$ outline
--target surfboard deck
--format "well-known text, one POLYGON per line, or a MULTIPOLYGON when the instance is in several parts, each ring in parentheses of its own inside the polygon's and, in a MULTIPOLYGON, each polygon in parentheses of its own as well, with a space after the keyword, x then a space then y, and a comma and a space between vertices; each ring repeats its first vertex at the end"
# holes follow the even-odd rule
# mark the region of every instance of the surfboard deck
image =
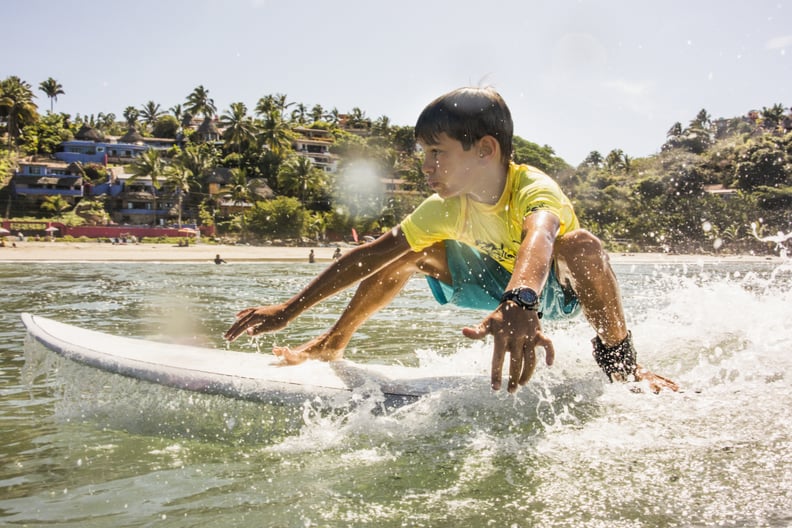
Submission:
POLYGON ((59 322, 45 317, 25 313, 20 315, 29 335, 48 349, 69 360, 105 371, 174 388, 252 401, 293 403, 316 397, 335 397, 347 395, 351 398, 354 393, 381 392, 387 406, 405 405, 436 391, 489 384, 486 377, 477 375, 447 376, 428 376, 419 368, 396 365, 366 364, 343 360, 329 362, 307 361, 297 366, 284 366, 276 356, 168 343, 113 335, 59 322))

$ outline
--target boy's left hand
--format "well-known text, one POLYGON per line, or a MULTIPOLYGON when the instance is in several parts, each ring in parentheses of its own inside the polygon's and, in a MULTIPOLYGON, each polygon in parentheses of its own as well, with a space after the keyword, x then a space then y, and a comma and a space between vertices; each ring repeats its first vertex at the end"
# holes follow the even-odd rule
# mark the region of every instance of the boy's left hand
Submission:
POLYGON ((491 385, 494 390, 499 390, 502 384, 503 365, 507 351, 510 355, 508 392, 515 393, 520 385, 525 385, 532 376, 536 363, 536 347, 544 347, 547 366, 553 365, 554 357, 553 342, 542 333, 537 312, 526 310, 510 302, 501 305, 477 326, 462 328, 463 335, 472 339, 482 339, 490 333, 494 338, 491 385))
POLYGON ((663 376, 654 373, 638 364, 634 375, 637 381, 642 382, 646 382, 649 386, 651 391, 656 394, 665 389, 670 390, 675 392, 679 390, 679 385, 675 382, 663 376))

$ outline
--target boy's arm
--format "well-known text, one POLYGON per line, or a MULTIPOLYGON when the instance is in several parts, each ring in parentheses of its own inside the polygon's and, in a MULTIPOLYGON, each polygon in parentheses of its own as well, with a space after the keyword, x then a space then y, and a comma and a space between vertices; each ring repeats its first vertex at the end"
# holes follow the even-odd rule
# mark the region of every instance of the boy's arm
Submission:
MULTIPOLYGON (((542 334, 537 312, 525 309, 510 301, 505 301, 477 327, 463 329, 463 334, 470 338, 480 339, 489 334, 493 335, 494 343, 492 362, 492 389, 499 390, 502 383, 502 371, 506 353, 510 353, 508 392, 515 392, 519 386, 528 382, 535 367, 535 347, 540 346, 545 348, 547 365, 551 365, 554 359, 554 349, 551 341, 542 334)), ((514 271, 506 290, 522 286, 541 292, 548 277, 552 260, 553 248, 560 224, 558 217, 548 211, 539 211, 526 216, 523 226, 523 239, 515 263, 514 271)))
POLYGON ((341 256, 315 278, 295 296, 281 304, 248 308, 238 313, 236 321, 225 334, 225 338, 232 341, 246 332, 251 335, 278 330, 284 327, 301 313, 315 304, 341 291, 376 272, 394 260, 412 250, 398 226, 374 241, 357 247, 341 256))

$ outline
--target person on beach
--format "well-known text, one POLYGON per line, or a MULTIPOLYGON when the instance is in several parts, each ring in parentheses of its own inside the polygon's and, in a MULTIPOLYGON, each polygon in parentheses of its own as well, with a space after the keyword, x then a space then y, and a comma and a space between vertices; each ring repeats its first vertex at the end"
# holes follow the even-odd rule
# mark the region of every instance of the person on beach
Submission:
POLYGON ((534 167, 512 163, 513 123, 509 109, 499 94, 490 88, 461 88, 434 99, 420 114, 415 127, 416 140, 424 155, 422 170, 431 189, 435 192, 394 228, 375 240, 356 247, 330 265, 295 296, 280 304, 247 308, 239 312, 225 336, 230 341, 245 333, 252 335, 279 330, 313 305, 360 281, 357 291, 336 323, 327 332, 296 348, 274 347, 273 352, 292 365, 309 359, 338 360, 358 327, 393 299, 414 273, 425 274, 436 301, 489 311, 480 324, 462 329, 463 335, 474 340, 493 335, 491 382, 493 390, 501 389, 504 358, 509 354, 508 392, 513 392, 530 380, 536 365, 537 347, 544 347, 547 366, 553 364, 555 353, 552 341, 542 331, 541 321, 575 316, 582 311, 597 334, 592 341, 595 361, 611 381, 645 381, 653 392, 678 389, 677 384, 640 366, 625 319, 618 284, 600 240, 580 227, 571 202, 551 178, 534 167))
POLYGON ((218 265, 225 263, 228 263, 223 259, 221 258, 220 254, 216 254, 216 257, 214 258, 214 262, 217 266, 218 265))

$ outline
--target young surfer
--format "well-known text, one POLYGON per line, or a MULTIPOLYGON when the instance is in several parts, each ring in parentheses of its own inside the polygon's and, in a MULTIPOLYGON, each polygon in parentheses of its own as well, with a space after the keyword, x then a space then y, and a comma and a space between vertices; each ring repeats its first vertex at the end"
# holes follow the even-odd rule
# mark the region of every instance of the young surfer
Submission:
POLYGON ((462 88, 441 96, 424 108, 415 126, 416 139, 425 156, 422 169, 430 188, 435 192, 397 226, 379 238, 344 254, 291 299, 277 305, 253 307, 241 311, 224 337, 232 341, 244 333, 252 335, 281 329, 308 308, 356 283, 361 283, 345 311, 327 332, 296 348, 275 347, 273 352, 292 365, 309 359, 338 360, 358 327, 393 299, 415 272, 424 274, 437 301, 489 311, 479 325, 461 329, 466 338, 477 339, 493 335, 492 388, 501 388, 503 365, 508 352, 508 390, 512 392, 529 381, 536 365, 536 347, 544 347, 546 364, 552 365, 555 353, 552 342, 542 331, 541 320, 573 317, 582 310, 597 334, 593 340, 595 360, 611 381, 645 381, 653 391, 678 388, 675 383, 640 366, 626 324, 617 282, 599 238, 580 227, 571 203, 552 179, 534 167, 511 163, 513 126, 509 108, 497 92, 483 88, 462 88))

